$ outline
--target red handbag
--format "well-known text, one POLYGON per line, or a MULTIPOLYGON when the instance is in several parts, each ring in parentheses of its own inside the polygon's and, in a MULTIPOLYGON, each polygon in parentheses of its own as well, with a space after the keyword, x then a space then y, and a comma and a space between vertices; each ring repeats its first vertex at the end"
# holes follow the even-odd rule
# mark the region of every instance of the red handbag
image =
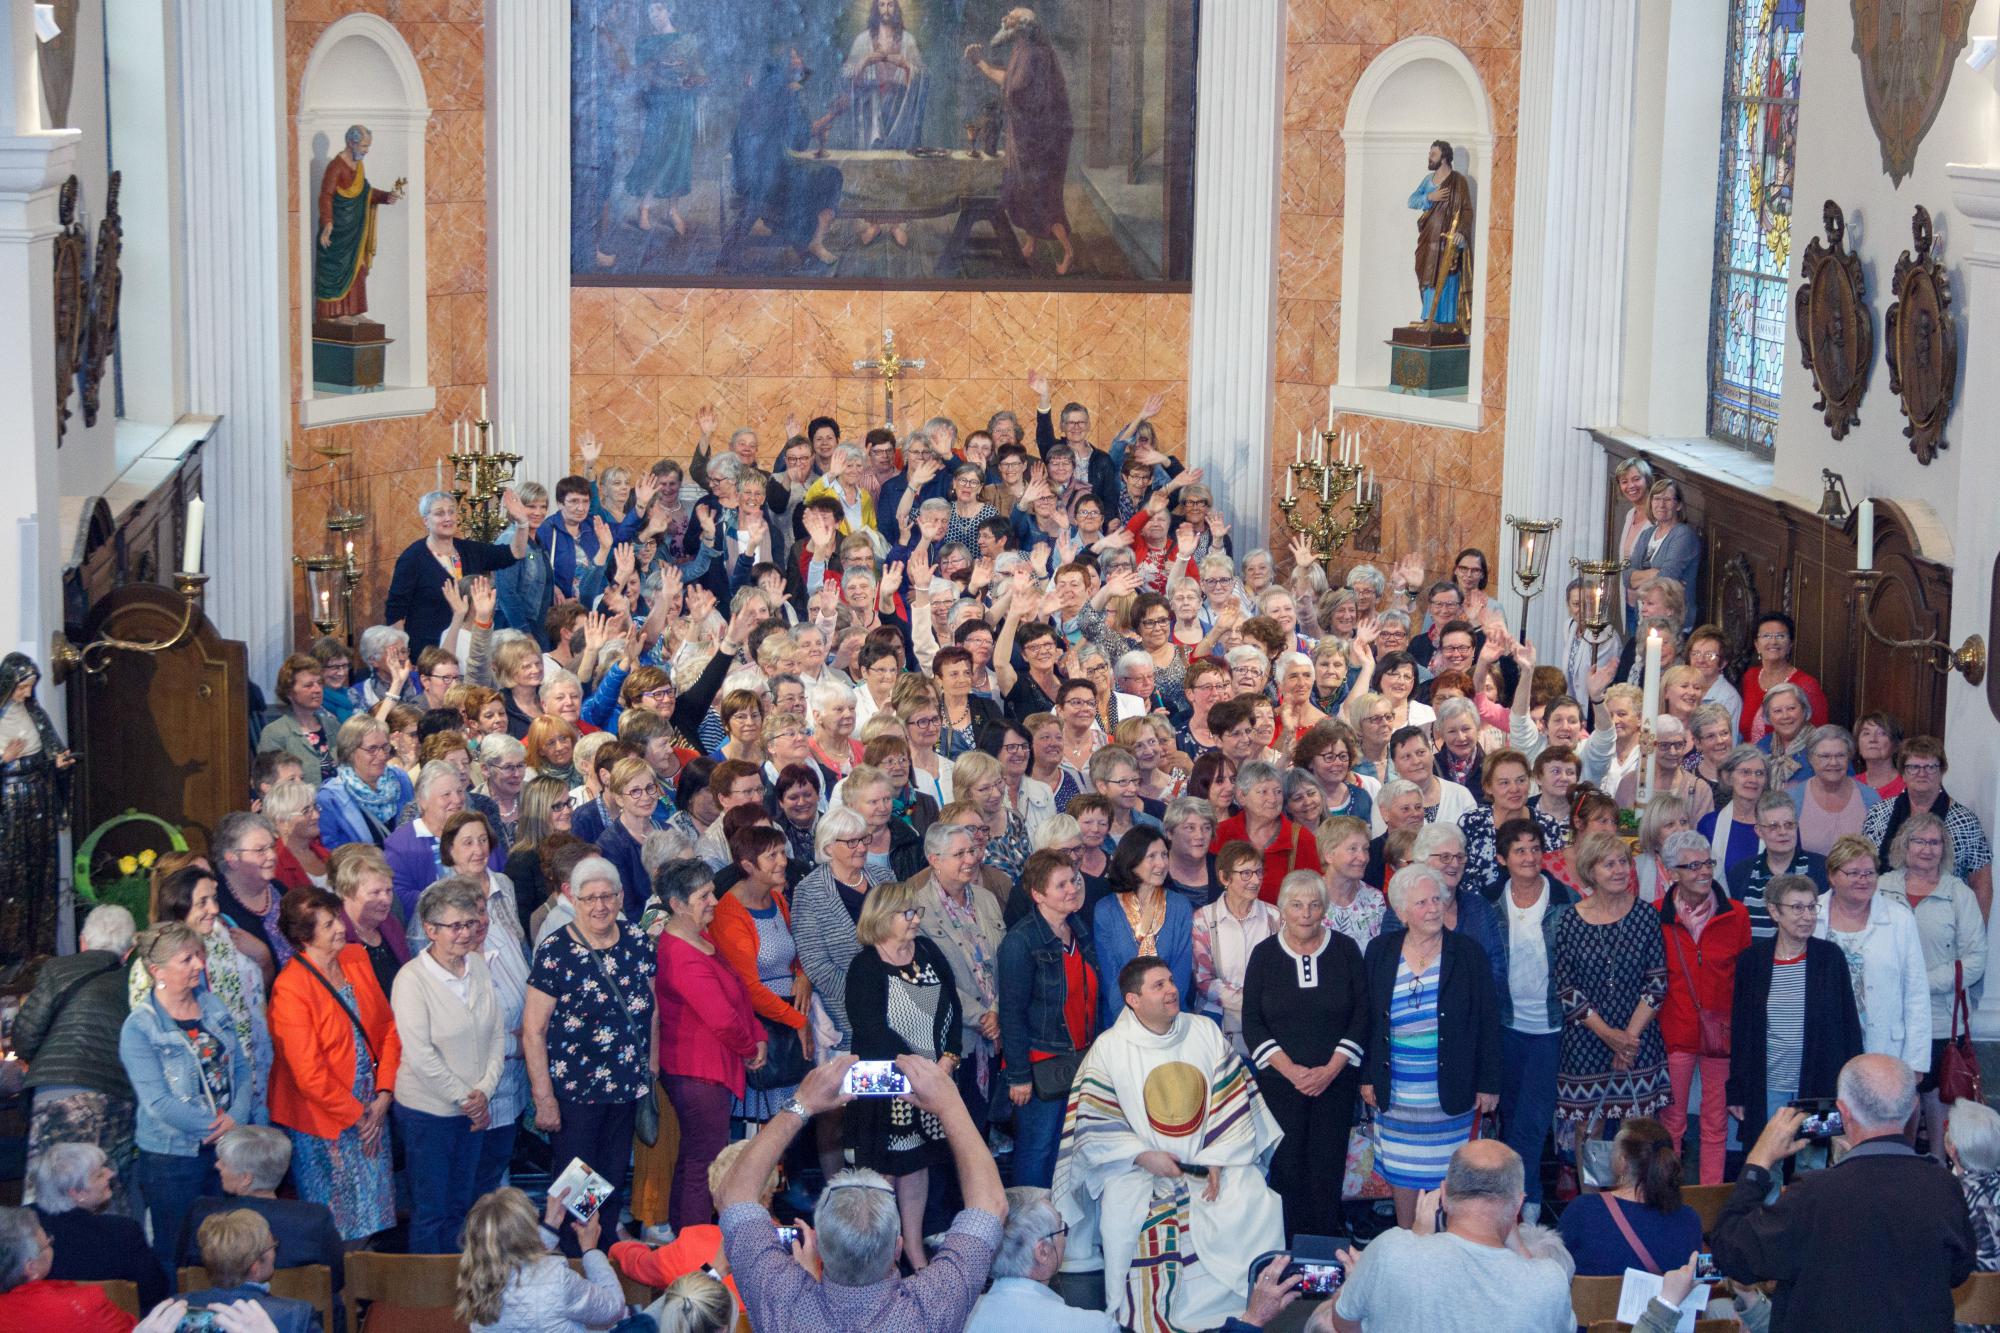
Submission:
POLYGON ((1963 981, 1963 963, 1959 962, 1956 967, 1951 1035, 1943 1049, 1938 1071, 1938 1094, 1942 1102, 1949 1104, 1961 1099, 1983 1100, 1981 1072, 1970 1034, 1969 1004, 1963 981))

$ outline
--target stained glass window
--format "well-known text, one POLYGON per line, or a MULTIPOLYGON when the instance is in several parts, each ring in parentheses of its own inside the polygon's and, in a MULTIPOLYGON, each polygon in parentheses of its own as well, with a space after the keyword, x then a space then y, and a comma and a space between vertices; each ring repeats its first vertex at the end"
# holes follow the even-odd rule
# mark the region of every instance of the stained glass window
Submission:
POLYGON ((1788 324, 1788 272, 1797 132, 1799 67, 1805 0, 1730 0, 1730 27, 1722 129, 1710 343, 1709 429, 1712 436, 1767 453, 1774 448, 1788 324))

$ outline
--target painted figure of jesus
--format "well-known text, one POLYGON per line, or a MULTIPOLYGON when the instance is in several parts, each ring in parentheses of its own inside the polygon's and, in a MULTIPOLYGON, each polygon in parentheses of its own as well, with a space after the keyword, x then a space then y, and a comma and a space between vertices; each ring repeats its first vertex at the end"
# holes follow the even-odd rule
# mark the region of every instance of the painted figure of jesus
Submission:
POLYGON ((363 163, 373 139, 366 127, 355 124, 346 131, 344 150, 330 161, 321 179, 317 211, 319 223, 314 286, 315 319, 359 324, 367 309, 366 279, 376 251, 376 211, 379 205, 397 203, 403 198, 401 189, 383 190, 368 186, 363 163))

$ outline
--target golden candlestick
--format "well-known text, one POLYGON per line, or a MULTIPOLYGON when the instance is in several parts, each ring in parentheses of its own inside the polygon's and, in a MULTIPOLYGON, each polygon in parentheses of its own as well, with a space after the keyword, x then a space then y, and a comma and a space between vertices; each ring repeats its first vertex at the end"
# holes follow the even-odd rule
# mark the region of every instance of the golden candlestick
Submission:
POLYGON ((457 499, 461 513, 461 525, 469 539, 492 543, 510 522, 500 498, 512 483, 521 455, 497 451, 489 447, 497 438, 493 421, 482 418, 472 423, 477 435, 477 446, 468 452, 453 452, 447 456, 454 469, 453 483, 446 489, 457 499))
POLYGON ((1367 524, 1379 506, 1379 485, 1364 479, 1365 467, 1359 461, 1341 461, 1340 438, 1332 431, 1314 431, 1314 449, 1302 451, 1292 464, 1286 465, 1285 492, 1276 502, 1292 531, 1306 537, 1320 561, 1330 561, 1354 534, 1367 524), (1312 499, 1317 509, 1309 520, 1298 512, 1301 500, 1312 499))

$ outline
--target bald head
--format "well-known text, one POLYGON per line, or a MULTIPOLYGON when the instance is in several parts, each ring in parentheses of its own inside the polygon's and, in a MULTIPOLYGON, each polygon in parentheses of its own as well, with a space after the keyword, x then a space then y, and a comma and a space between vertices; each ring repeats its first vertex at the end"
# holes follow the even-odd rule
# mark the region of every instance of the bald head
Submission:
POLYGON ((1881 1054, 1863 1054, 1848 1061, 1839 1073, 1836 1092, 1849 1142, 1902 1131, 1909 1123, 1917 1108, 1916 1076, 1909 1066, 1896 1057, 1881 1054))
POLYGON ((1503 1142, 1496 1140, 1477 1140, 1460 1145, 1452 1155, 1444 1184, 1444 1196, 1448 1211, 1469 1207, 1490 1207, 1510 1218, 1518 1211, 1524 1194, 1524 1171, 1521 1157, 1503 1142))

